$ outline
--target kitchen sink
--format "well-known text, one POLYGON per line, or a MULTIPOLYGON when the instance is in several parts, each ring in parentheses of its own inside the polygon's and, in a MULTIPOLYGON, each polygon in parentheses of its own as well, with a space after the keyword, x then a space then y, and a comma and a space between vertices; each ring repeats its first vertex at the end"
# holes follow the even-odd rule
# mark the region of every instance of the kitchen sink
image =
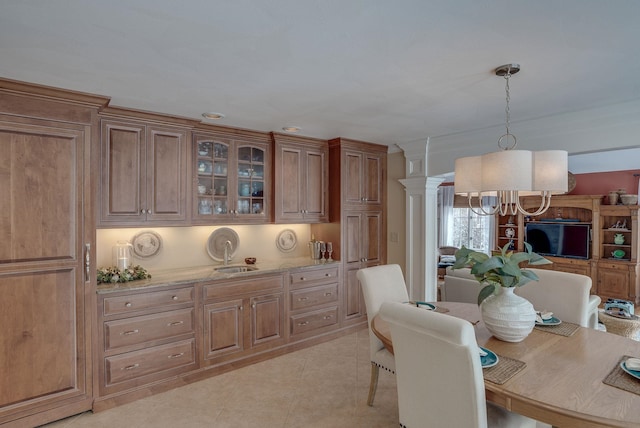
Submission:
POLYGON ((258 268, 253 266, 225 266, 221 267, 215 268, 216 271, 222 273, 236 273, 249 272, 253 271, 258 270, 258 268))

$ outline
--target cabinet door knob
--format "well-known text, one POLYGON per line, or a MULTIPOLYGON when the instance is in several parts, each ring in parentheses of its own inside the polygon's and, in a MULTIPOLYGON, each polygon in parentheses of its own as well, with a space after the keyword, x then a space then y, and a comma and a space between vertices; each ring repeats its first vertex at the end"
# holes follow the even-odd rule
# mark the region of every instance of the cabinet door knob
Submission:
POLYGON ((132 307, 132 303, 130 302, 126 302, 124 305, 124 306, 130 308, 128 307, 132 307))
POLYGON ((326 273, 325 275, 326 277, 330 277, 333 276, 329 273, 326 273))
POLYGON ((174 301, 177 301, 178 300, 178 296, 174 295, 173 295, 171 299, 174 301))

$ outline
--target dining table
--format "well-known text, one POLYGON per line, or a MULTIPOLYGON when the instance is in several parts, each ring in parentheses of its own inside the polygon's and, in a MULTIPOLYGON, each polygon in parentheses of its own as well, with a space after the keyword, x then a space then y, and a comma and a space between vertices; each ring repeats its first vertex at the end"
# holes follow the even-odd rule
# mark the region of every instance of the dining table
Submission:
MULTIPOLYGON (((620 370, 620 362, 629 356, 640 358, 640 342, 628 338, 594 329, 573 325, 571 334, 557 334, 543 326, 535 328, 522 342, 506 342, 493 337, 482 321, 480 310, 476 304, 456 302, 433 302, 438 312, 467 320, 473 325, 478 345, 491 351, 498 356, 498 365, 518 362, 518 371, 502 383, 495 383, 487 379, 487 369, 482 369, 485 376, 485 391, 486 399, 506 409, 558 427, 640 427, 640 380, 620 370)), ((378 314, 372 319, 371 330, 393 354, 393 344, 389 324, 378 314)))

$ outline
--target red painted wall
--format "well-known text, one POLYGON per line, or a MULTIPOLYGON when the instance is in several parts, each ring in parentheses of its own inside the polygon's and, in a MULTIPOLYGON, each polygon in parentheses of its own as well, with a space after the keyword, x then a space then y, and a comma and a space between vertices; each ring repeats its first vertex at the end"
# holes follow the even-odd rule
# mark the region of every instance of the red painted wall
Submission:
POLYGON ((570 194, 575 195, 607 195, 611 190, 625 189, 628 194, 638 194, 638 183, 640 179, 640 169, 635 170, 631 170, 593 173, 575 174, 576 182, 576 186, 570 194))

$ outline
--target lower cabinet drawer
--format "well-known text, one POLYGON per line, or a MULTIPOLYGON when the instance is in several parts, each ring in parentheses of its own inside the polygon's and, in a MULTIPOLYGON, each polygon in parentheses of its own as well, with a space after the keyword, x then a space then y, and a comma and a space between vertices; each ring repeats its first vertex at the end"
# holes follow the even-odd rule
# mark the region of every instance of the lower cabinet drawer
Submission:
POLYGON ((338 321, 338 307, 331 307, 326 309, 290 316, 291 334, 293 335, 303 333, 323 327, 336 324, 338 321))
POLYGON ((135 317, 122 320, 110 321, 104 323, 105 351, 124 346, 144 343, 154 340, 163 339, 194 332, 195 317, 193 308, 166 312, 145 316, 135 317))
POLYGON ((106 385, 109 385, 130 380, 163 371, 195 363, 195 340, 192 339, 169 344, 157 346, 138 351, 131 352, 115 356, 105 358, 106 385))
POLYGON ((334 283, 328 285, 310 288, 294 290, 290 292, 290 309, 293 310, 301 309, 317 305, 333 302, 337 302, 338 298, 338 285, 334 283))

